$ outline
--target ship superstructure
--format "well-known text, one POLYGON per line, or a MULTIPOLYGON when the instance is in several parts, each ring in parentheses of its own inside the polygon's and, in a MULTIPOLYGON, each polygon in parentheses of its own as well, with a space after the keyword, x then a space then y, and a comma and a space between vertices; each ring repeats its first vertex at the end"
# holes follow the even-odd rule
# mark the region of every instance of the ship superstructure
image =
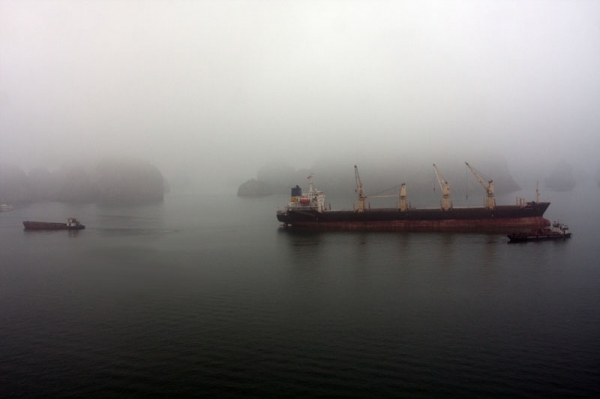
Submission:
POLYGON ((291 189, 291 198, 286 207, 286 211, 295 212, 313 211, 316 212, 321 213, 326 210, 325 192, 313 189, 313 175, 309 175, 307 179, 309 180, 309 190, 305 193, 302 192, 302 188, 297 185, 291 189))

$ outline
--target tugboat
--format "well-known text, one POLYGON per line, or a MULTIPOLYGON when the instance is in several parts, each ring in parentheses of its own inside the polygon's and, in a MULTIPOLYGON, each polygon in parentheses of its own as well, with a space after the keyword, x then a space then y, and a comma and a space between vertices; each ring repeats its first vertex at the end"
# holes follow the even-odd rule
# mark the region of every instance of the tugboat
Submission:
POLYGON ((551 228, 534 229, 528 232, 520 232, 508 234, 509 243, 533 241, 550 240, 563 239, 563 240, 571 237, 571 233, 567 225, 554 221, 551 228))
POLYGON ((78 230, 85 229, 85 226, 79 222, 76 218, 68 218, 67 223, 45 222, 27 221, 23 222, 24 228, 26 230, 78 230))

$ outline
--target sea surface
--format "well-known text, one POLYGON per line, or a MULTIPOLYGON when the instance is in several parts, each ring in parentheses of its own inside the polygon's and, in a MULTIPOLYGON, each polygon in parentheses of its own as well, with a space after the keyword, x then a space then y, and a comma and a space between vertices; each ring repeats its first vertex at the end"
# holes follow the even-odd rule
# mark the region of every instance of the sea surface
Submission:
POLYGON ((247 200, 232 195, 169 195, 161 205, 106 207, 90 204, 39 203, 0 213, 0 398, 65 397, 316 397, 600 397, 600 189, 590 184, 567 193, 544 193, 552 203, 545 216, 569 223, 574 236, 568 241, 510 244, 504 235, 485 234, 374 232, 296 232, 280 227, 274 215, 288 200, 287 195, 247 200), (62 221, 73 215, 88 227, 84 231, 24 232, 23 220, 62 221))

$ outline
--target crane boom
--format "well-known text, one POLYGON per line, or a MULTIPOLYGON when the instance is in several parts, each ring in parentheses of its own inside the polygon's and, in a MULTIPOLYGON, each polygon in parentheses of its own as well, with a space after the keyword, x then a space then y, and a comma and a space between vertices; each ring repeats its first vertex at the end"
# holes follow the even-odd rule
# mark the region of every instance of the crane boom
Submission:
POLYGON ((441 206, 443 210, 448 210, 452 208, 452 202, 450 196, 450 188, 448 182, 444 178, 437 168, 435 164, 433 165, 438 182, 442 191, 441 206))
POLYGON ((477 171, 466 162, 465 163, 477 180, 486 190, 486 196, 485 205, 487 209, 495 209, 494 186, 493 180, 489 180, 487 183, 480 175, 477 171))
POLYGON ((357 194, 358 192, 358 212, 360 213, 364 212, 365 206, 365 201, 366 197, 364 194, 364 190, 359 174, 358 169, 356 165, 354 165, 355 172, 356 190, 357 194))

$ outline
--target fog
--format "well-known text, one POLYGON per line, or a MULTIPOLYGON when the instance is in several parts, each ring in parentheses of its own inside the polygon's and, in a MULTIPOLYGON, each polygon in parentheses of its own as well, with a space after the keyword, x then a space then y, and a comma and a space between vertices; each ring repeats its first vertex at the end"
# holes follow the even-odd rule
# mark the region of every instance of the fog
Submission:
POLYGON ((506 159, 512 172, 548 168, 562 158, 593 175, 599 166, 597 154, 600 138, 600 3, 592 1, 183 1, 4 1, 0 1, 0 162, 16 164, 27 170, 42 165, 54 168, 66 162, 111 157, 131 157, 150 161, 168 176, 184 176, 199 185, 228 190, 256 175, 257 170, 273 160, 283 160, 300 169, 328 159, 347 163, 350 176, 354 163, 398 160, 431 164, 444 154, 462 162, 492 154, 506 159))

